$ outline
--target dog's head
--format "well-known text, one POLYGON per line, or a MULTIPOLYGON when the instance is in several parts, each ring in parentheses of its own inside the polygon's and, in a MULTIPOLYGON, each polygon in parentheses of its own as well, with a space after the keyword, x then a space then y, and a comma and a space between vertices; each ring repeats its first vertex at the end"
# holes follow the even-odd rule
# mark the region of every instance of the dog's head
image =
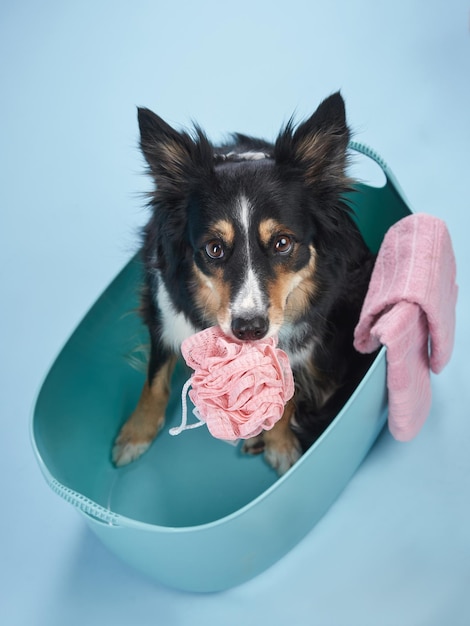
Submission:
POLYGON ((341 221, 347 211, 340 198, 351 184, 345 173, 346 153, 349 137, 342 96, 334 94, 323 102, 308 120, 296 127, 291 120, 281 132, 273 146, 237 135, 244 147, 233 145, 228 152, 214 148, 199 127, 191 134, 176 131, 148 109, 139 109, 141 147, 156 183, 156 189, 152 196, 153 216, 147 231, 147 258, 158 268, 175 307, 199 326, 219 324, 224 332, 242 340, 253 340, 273 335, 301 318, 314 301, 325 291, 326 272, 334 276, 335 264, 344 253, 345 239, 341 221))

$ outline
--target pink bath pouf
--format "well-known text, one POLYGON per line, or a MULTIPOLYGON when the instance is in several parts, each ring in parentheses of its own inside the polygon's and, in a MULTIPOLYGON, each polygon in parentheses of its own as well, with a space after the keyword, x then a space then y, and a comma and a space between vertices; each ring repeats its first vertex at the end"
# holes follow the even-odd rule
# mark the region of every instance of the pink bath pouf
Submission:
POLYGON ((219 327, 212 327, 193 335, 184 341, 181 348, 183 356, 188 366, 195 370, 191 378, 191 388, 188 395, 196 408, 200 420, 206 424, 213 437, 226 440, 246 439, 258 435, 264 430, 270 430, 282 416, 285 405, 294 395, 294 381, 287 354, 276 347, 277 341, 274 337, 256 341, 241 342, 226 336, 219 327))

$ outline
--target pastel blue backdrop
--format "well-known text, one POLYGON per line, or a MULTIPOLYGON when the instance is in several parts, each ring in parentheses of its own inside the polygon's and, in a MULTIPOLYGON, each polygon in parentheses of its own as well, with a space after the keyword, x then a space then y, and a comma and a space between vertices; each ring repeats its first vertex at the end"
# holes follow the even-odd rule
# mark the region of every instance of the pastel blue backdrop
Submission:
POLYGON ((84 0, 80 2, 5 0, 0 4, 0 268, 1 279, 0 448, 0 623, 17 626, 132 625, 223 625, 418 626, 464 625, 470 623, 470 369, 469 365, 470 159, 470 54, 469 3, 463 0, 417 0, 247 1, 228 3, 217 1, 84 0), (439 216, 448 223, 457 256, 460 290, 455 351, 450 365, 433 380, 433 406, 425 427, 414 441, 400 445, 386 431, 329 513, 292 552, 256 579, 221 594, 195 595, 161 587, 123 564, 97 541, 76 512, 49 490, 39 471, 29 440, 29 419, 36 392, 56 353, 96 298, 137 248, 137 232, 147 217, 141 193, 149 188, 137 148, 136 105, 147 105, 177 127, 196 119, 215 141, 232 129, 272 138, 294 111, 300 119, 311 113, 323 97, 341 88, 356 140, 370 144, 390 165, 415 210, 439 216))

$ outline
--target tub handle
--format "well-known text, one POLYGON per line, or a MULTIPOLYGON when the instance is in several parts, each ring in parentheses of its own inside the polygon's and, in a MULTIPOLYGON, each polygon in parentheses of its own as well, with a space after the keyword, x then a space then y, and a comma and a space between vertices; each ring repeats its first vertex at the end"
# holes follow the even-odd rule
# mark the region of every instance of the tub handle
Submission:
POLYGON ((382 170, 387 180, 387 183, 393 187, 400 199, 408 208, 411 206, 409 201, 403 190, 397 180, 394 174, 383 158, 373 149, 367 145, 356 141, 349 141, 348 148, 366 156, 371 159, 376 163, 377 163, 382 170))
POLYGON ((119 515, 100 505, 83 495, 65 486, 53 479, 50 483, 50 487, 55 493, 74 506, 83 514, 94 521, 109 526, 119 526, 119 515))

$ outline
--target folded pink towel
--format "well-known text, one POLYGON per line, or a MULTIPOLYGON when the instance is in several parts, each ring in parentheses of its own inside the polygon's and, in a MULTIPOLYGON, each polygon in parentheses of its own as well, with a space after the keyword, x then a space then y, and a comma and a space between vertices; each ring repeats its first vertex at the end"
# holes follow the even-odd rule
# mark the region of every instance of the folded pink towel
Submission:
POLYGON ((442 220, 425 214, 415 214, 403 218, 388 230, 380 248, 355 334, 354 345, 358 351, 368 353, 383 345, 387 346, 387 383, 389 395, 389 430, 398 441, 409 441, 419 432, 429 412, 431 402, 430 369, 435 373, 439 373, 450 359, 454 340, 457 292, 455 259, 449 234, 445 224, 442 220))

